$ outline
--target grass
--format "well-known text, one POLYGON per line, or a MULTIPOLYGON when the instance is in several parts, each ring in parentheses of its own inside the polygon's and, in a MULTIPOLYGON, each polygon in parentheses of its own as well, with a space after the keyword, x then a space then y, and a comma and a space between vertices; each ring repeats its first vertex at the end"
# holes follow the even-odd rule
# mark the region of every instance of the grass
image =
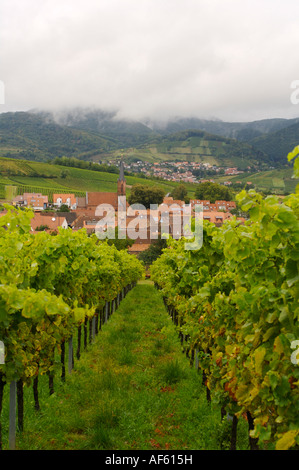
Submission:
POLYGON ((293 168, 284 168, 282 169, 271 170, 253 174, 242 174, 234 176, 219 176, 214 178, 216 182, 222 183, 225 181, 230 181, 234 182, 241 181, 245 185, 247 181, 252 182, 258 189, 263 191, 274 190, 279 193, 279 192, 284 193, 284 192, 291 193, 295 192, 296 188, 298 184, 299 180, 292 177, 293 173, 293 168))
MULTIPOLYGON (((25 188, 30 192, 32 188, 39 192, 50 190, 54 192, 58 190, 79 193, 88 191, 91 192, 116 192, 117 188, 117 182, 119 175, 105 172, 98 172, 90 170, 60 166, 41 162, 26 161, 4 158, 0 158, 0 185, 14 185, 25 188), (64 178, 60 177, 63 170, 67 170, 67 176, 64 178), (44 175, 48 176, 45 179, 44 175)), ((127 193, 130 194, 130 187, 135 184, 145 184, 151 186, 155 185, 163 189, 167 193, 171 192, 179 183, 150 179, 139 178, 138 176, 127 176, 127 193)), ((186 186, 190 196, 194 196, 196 185, 188 183, 186 186)))
MULTIPOLYGON (((208 404, 200 375, 190 365, 182 350, 175 327, 166 311, 160 295, 151 284, 143 281, 129 293, 120 306, 75 364, 75 368, 64 384, 58 379, 55 383, 55 393, 49 397, 44 377, 40 412, 33 411, 32 390, 25 390, 25 431, 17 435, 17 449, 29 450, 151 450, 220 449, 221 443, 219 438, 220 410, 217 404, 208 404)), ((247 424, 241 421, 238 448, 248 448, 247 424)), ((7 416, 7 408, 3 412, 3 421, 7 416)), ((6 424, 3 428, 3 438, 7 428, 6 424)))
MULTIPOLYGON (((14 185, 18 187, 20 192, 42 192, 50 196, 50 200, 54 192, 67 192, 74 193, 79 196, 84 194, 86 191, 93 192, 116 192, 118 175, 109 173, 88 170, 76 168, 67 168, 57 165, 50 164, 42 162, 24 161, 5 158, 0 158, 0 198, 5 199, 5 185, 14 185), (61 177, 62 170, 67 170, 67 176, 64 178, 61 177), (46 179, 44 175, 48 175, 46 179)), ((257 188, 261 190, 274 190, 281 193, 288 192, 286 193, 294 192, 299 181, 292 178, 292 168, 266 171, 250 175, 243 174, 235 176, 214 176, 213 179, 217 182, 222 183, 228 180, 233 182, 241 180, 245 186, 246 181, 252 181, 257 188)), ((139 178, 138 176, 127 176, 127 193, 129 196, 131 186, 138 183, 151 186, 156 185, 163 189, 166 194, 171 192, 179 183, 160 180, 139 178)), ((184 183, 190 198, 194 198, 197 185, 190 183, 184 183)), ((210 161, 212 164, 211 157, 202 156, 204 161, 210 161)), ((157 157, 158 153, 152 153, 157 157)))
MULTIPOLYGON (((244 168, 251 164, 253 157, 251 149, 247 144, 219 137, 215 137, 207 134, 203 135, 186 135, 189 131, 183 132, 171 136, 155 139, 139 146, 126 149, 125 153, 128 158, 136 158, 150 162, 177 160, 179 159, 184 161, 203 162, 214 164, 222 166, 225 159, 225 166, 235 166, 244 168)), ((105 155, 101 154, 101 158, 110 159, 114 159, 120 154, 120 150, 113 150, 105 155)))

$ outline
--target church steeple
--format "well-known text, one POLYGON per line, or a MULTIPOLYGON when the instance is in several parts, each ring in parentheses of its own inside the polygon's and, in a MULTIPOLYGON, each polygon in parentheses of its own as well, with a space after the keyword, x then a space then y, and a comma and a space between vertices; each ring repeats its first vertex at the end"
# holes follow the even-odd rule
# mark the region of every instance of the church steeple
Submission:
POLYGON ((125 196, 126 194, 126 182, 124 172, 124 167, 123 156, 122 156, 120 164, 120 169, 118 183, 118 196, 125 196))

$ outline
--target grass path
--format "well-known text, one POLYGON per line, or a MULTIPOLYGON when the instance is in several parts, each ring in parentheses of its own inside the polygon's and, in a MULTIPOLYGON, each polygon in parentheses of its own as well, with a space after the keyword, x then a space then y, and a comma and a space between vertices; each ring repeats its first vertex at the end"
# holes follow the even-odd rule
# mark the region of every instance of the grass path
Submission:
POLYGON ((42 404, 43 411, 25 419, 25 430, 22 436, 18 436, 18 449, 26 449, 92 450, 97 449, 122 450, 169 449, 173 450, 196 449, 219 449, 219 426, 220 420, 219 409, 207 403, 205 393, 198 373, 190 367, 188 360, 182 353, 180 344, 175 328, 167 314, 160 295, 150 283, 143 282, 139 284, 129 293, 90 346, 82 355, 71 375, 67 377, 67 382, 42 404))

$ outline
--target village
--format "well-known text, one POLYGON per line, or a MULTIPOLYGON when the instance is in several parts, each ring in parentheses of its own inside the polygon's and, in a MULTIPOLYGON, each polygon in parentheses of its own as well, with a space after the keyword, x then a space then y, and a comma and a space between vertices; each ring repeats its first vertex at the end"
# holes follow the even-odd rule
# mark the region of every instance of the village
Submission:
MULTIPOLYGON (((198 163, 185 161, 174 161, 154 162, 154 163, 138 160, 137 161, 124 163, 125 170, 128 172, 143 174, 147 177, 154 177, 168 181, 187 183, 199 183, 207 181, 214 182, 213 175, 234 176, 251 171, 251 167, 247 167, 246 170, 242 170, 237 167, 222 167, 205 162, 198 163)), ((222 183, 227 186, 233 185, 229 178, 222 183)), ((237 181, 234 183, 241 184, 241 181, 237 181)), ((250 185, 251 181, 246 183, 250 185)))
MULTIPOLYGON (((201 200, 191 199, 188 204, 181 200, 175 200, 169 195, 165 196, 163 202, 157 210, 145 209, 138 211, 138 225, 136 221, 136 212, 131 210, 126 199, 125 163, 121 161, 120 170, 116 192, 86 192, 85 197, 77 197, 73 194, 53 194, 51 203, 48 196, 38 193, 26 193, 16 196, 11 202, 15 207, 30 208, 34 211, 34 216, 31 221, 31 228, 32 232, 46 231, 54 233, 61 227, 65 229, 70 228, 75 231, 85 229, 88 234, 96 233, 100 222, 112 209, 116 227, 124 229, 124 236, 135 240, 128 249, 129 253, 137 255, 148 248, 167 229, 166 224, 169 228, 168 233, 175 238, 179 238, 183 232, 183 215, 188 211, 194 217, 195 209, 199 204, 203 211, 202 218, 218 226, 222 225, 224 221, 233 217, 232 211, 236 210, 236 203, 232 201, 216 201, 212 203, 207 200, 201 200), (118 226, 121 222, 120 211, 125 215, 124 227, 118 226), (120 200, 123 206, 120 207, 120 200), (180 221, 178 226, 178 216, 180 221)), ((4 211, 0 215, 5 215, 4 211)))

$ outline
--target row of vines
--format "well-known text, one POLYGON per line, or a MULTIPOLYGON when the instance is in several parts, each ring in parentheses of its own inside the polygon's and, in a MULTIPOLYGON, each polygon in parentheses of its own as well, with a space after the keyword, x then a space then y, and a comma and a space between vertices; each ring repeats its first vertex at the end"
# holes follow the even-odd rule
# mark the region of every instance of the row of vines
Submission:
MULTIPOLYGON (((277 196, 264 197, 254 191, 242 191, 237 197, 242 209, 250 214, 249 220, 242 224, 235 219, 227 222, 221 227, 216 227, 208 222, 203 222, 203 247, 196 251, 186 251, 184 240, 170 240, 161 257, 152 265, 151 276, 176 320, 180 333, 187 340, 189 353, 196 358, 210 397, 221 405, 222 410, 237 418, 244 417, 248 420, 251 440, 255 445, 250 448, 287 449, 299 448, 299 325, 299 193, 290 195, 281 201, 277 196)), ((295 163, 295 176, 299 176, 299 159, 295 163)), ((293 159, 299 152, 299 146, 288 158, 293 159)))
POLYGON ((53 194, 57 193, 61 194, 65 194, 74 193, 78 197, 85 197, 86 192, 65 188, 59 186, 51 188, 52 187, 38 186, 34 186, 27 184, 22 184, 16 181, 10 180, 10 183, 2 181, 0 183, 0 199, 8 199, 12 200, 16 195, 22 195, 27 192, 28 193, 40 193, 46 196, 48 196, 49 202, 53 202, 53 194))
POLYGON ((142 276, 143 270, 141 263, 125 251, 120 251, 104 242, 99 242, 96 236, 88 236, 84 230, 74 232, 70 229, 61 229, 57 235, 42 232, 34 234, 30 231, 30 220, 34 213, 6 206, 7 214, 0 218, 0 340, 4 347, 4 359, 0 365, 0 413, 1 413, 4 384, 18 383, 22 387, 33 383, 37 394, 36 387, 38 376, 48 374, 50 378, 55 367, 54 360, 55 352, 64 355, 66 342, 71 342, 73 335, 83 327, 86 333, 87 324, 92 325, 93 331, 98 330, 100 324, 118 304, 120 298, 142 276))

